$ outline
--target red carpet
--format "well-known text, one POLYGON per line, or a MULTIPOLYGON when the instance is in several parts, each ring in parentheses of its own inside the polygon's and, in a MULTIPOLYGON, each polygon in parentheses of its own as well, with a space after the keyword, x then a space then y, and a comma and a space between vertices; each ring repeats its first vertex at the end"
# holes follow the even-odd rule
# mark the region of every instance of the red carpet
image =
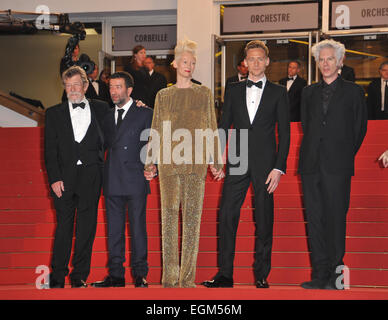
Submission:
MULTIPOLYGON (((301 132, 299 124, 293 123, 291 127, 292 134, 288 170, 275 194, 275 219, 272 263, 273 267, 269 279, 271 288, 262 292, 255 289, 252 268, 254 244, 254 224, 252 220, 252 192, 248 194, 242 209, 236 247, 235 272, 236 289, 216 290, 218 299, 379 299, 388 299, 388 169, 380 168, 377 158, 388 146, 388 121, 369 121, 367 136, 356 158, 356 173, 353 179, 350 207, 348 218, 345 263, 350 269, 350 279, 351 289, 343 292, 313 291, 306 292, 298 287, 301 282, 309 280, 311 271, 308 253, 300 179, 296 171, 301 132)), ((214 299, 214 292, 199 287, 195 289, 160 289, 161 275, 160 202, 157 180, 151 184, 152 192, 148 199, 147 224, 149 239, 149 260, 150 270, 148 279, 152 287, 145 291, 132 289, 129 267, 127 271, 127 288, 101 291, 91 288, 79 290, 38 290, 34 288, 36 276, 35 269, 38 265, 49 265, 55 225, 55 215, 49 194, 42 153, 43 147, 43 130, 39 128, 0 128, 0 148, 2 156, 0 160, 0 299, 99 299, 214 299)), ((217 212, 222 185, 208 177, 205 195, 196 283, 211 278, 217 271, 217 212)), ((97 234, 93 250, 92 267, 88 282, 100 280, 107 274, 106 264, 107 260, 106 223, 103 197, 100 201, 97 234)), ((126 266, 130 263, 128 252, 126 266)), ((127 249, 131 239, 127 237, 127 249)))

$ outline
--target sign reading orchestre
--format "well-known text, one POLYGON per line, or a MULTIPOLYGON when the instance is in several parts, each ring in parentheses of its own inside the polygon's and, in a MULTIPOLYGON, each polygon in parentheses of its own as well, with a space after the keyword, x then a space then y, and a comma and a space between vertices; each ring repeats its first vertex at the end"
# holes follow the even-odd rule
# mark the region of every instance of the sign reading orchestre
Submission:
POLYGON ((351 27, 374 26, 379 26, 388 25, 388 0, 369 0, 367 1, 354 1, 332 2, 332 16, 331 27, 339 29, 348 29, 351 27))
POLYGON ((223 23, 223 33, 244 32, 272 31, 285 30, 289 30, 318 29, 318 3, 305 3, 301 4, 264 5, 250 6, 224 6, 223 23))

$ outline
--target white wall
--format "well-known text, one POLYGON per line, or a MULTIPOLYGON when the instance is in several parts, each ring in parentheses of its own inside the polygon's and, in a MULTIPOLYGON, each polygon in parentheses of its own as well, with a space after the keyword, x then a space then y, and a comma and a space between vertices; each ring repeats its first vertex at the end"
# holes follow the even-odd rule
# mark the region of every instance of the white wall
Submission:
POLYGON ((136 11, 159 10, 167 10, 176 9, 177 5, 177 0, 140 0, 142 1, 130 0, 101 1, 91 0, 66 0, 62 1, 54 0, 7 0, 2 0, 0 3, 0 10, 9 10, 35 12, 35 8, 40 5, 46 5, 52 13, 73 13, 96 12, 136 11))
POLYGON ((37 122, 16 112, 1 105, 0 106, 0 127, 35 127, 37 126, 37 122))
POLYGON ((220 26, 219 4, 214 4, 212 0, 197 0, 193 1, 189 0, 178 0, 177 15, 177 40, 181 40, 185 36, 198 43, 197 58, 197 65, 194 74, 194 78, 211 88, 212 84, 212 45, 212 34, 216 34, 219 35, 220 26))

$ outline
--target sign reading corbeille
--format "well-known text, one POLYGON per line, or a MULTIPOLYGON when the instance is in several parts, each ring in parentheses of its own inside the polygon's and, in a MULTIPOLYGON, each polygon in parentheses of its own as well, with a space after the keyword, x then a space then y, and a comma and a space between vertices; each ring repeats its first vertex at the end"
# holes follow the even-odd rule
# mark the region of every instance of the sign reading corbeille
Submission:
POLYGON ((268 31, 289 30, 318 29, 318 3, 304 3, 302 4, 263 5, 253 6, 224 6, 223 23, 223 33, 236 33, 268 31))
POLYGON ((176 42, 176 38, 177 30, 176 25, 162 25, 158 26, 152 26, 118 27, 113 27, 113 43, 112 47, 113 51, 131 51, 135 46, 140 45, 144 46, 148 50, 167 50, 174 49, 176 42))
POLYGON ((367 1, 358 1, 336 2, 332 2, 332 16, 331 27, 334 29, 348 29, 352 27, 373 26, 379 26, 388 25, 388 0, 369 0, 367 1))

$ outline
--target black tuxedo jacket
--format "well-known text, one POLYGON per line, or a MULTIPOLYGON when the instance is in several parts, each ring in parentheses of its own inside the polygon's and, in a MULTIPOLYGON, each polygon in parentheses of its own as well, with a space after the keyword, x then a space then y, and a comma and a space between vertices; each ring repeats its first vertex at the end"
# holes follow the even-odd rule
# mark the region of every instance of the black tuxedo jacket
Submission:
POLYGON ((301 120, 303 131, 303 138, 300 150, 299 163, 299 173, 306 174, 318 173, 320 168, 324 169, 327 173, 341 175, 354 175, 354 158, 361 145, 367 130, 367 109, 364 96, 364 92, 362 88, 356 84, 338 77, 338 83, 335 91, 331 97, 326 115, 323 113, 322 98, 322 82, 311 85, 304 88, 302 93, 301 120))
POLYGON ((368 115, 368 119, 372 120, 383 119, 388 119, 388 109, 383 112, 381 110, 382 99, 381 92, 381 78, 377 78, 379 79, 374 79, 369 85, 367 89, 368 96, 367 99, 368 115))
MULTIPOLYGON (((76 171, 78 158, 76 152, 76 145, 70 115, 69 106, 67 101, 47 109, 45 117, 45 140, 44 151, 45 161, 49 184, 59 181, 64 181, 65 190, 72 190, 76 179, 76 171)), ((103 120, 109 110, 109 106, 105 102, 97 100, 89 100, 91 112, 91 122, 96 125, 100 138, 100 142, 95 147, 100 154, 101 165, 103 165, 104 153, 103 145, 104 141, 102 126, 103 120)))
POLYGON ((167 87, 167 81, 164 75, 161 74, 155 71, 154 71, 151 76, 148 77, 148 93, 149 97, 148 99, 150 108, 154 108, 154 105, 157 92, 162 89, 167 87))
POLYGON ((140 140, 143 130, 151 128, 153 110, 146 107, 137 107, 135 101, 129 109, 118 130, 115 121, 115 109, 112 109, 105 118, 103 128, 105 139, 105 146, 108 152, 104 168, 104 176, 103 191, 105 196, 121 196, 137 194, 149 194, 149 184, 144 175, 144 164, 141 160, 141 151, 146 156, 146 150, 142 150, 148 142, 140 140))
MULTIPOLYGON (((300 121, 300 110, 301 96, 303 88, 307 85, 307 81, 301 77, 297 76, 290 88, 288 92, 289 101, 290 105, 290 121, 300 121)), ((287 77, 280 80, 279 79, 279 84, 283 85, 283 86, 287 87, 287 77)))
MULTIPOLYGON (((289 105, 286 89, 282 86, 273 83, 267 80, 262 95, 261 101, 252 124, 250 122, 247 106, 246 97, 246 81, 239 82, 232 84, 226 92, 222 116, 219 125, 220 129, 227 130, 232 126, 236 129, 237 145, 237 154, 243 156, 240 152, 240 135, 242 129, 246 129, 248 133, 248 167, 251 173, 255 176, 263 175, 267 176, 271 170, 275 168, 286 172, 286 165, 289 148, 290 140, 289 105), (276 124, 278 131, 278 146, 276 142, 276 124)), ((228 166, 232 166, 228 161, 228 166)))

